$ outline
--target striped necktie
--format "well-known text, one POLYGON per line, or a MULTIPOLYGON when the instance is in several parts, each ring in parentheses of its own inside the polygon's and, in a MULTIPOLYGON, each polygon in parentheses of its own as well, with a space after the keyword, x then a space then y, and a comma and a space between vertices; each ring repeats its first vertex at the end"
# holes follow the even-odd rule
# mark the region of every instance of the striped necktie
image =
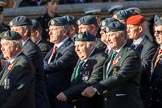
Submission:
POLYGON ((48 65, 50 63, 54 55, 55 56, 57 52, 57 46, 54 46, 54 47, 51 54, 50 58, 48 60, 48 65))
POLYGON ((74 75, 74 79, 76 79, 77 78, 82 67, 85 62, 82 60, 79 62, 79 64, 76 69, 74 75))
POLYGON ((158 62, 160 59, 161 56, 162 58, 162 49, 160 49, 156 58, 154 64, 154 69, 158 63, 158 62))
POLYGON ((110 60, 108 63, 106 71, 106 75, 107 77, 110 70, 111 65, 112 66, 113 61, 117 54, 116 50, 115 52, 114 50, 111 55, 110 60))

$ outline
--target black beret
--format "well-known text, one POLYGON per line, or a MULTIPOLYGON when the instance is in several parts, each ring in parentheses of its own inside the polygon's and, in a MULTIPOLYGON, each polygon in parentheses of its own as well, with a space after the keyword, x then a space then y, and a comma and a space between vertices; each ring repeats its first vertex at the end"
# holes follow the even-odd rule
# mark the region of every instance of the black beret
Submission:
POLYGON ((64 18, 62 17, 57 17, 52 19, 51 19, 48 24, 48 26, 60 26, 69 25, 68 21, 64 18))
POLYGON ((97 20, 95 16, 91 15, 86 15, 88 16, 81 17, 77 22, 78 25, 86 25, 95 24, 96 25, 97 24, 97 20))
POLYGON ((77 41, 95 41, 96 37, 90 33, 86 31, 87 32, 83 32, 75 35, 74 38, 75 36, 74 40, 77 41))
POLYGON ((76 25, 77 21, 77 18, 73 16, 67 15, 63 16, 63 18, 64 18, 68 21, 70 25, 76 25))
POLYGON ((115 14, 118 20, 124 20, 128 18, 133 15, 130 10, 121 10, 116 13, 115 14))
POLYGON ((100 27, 104 27, 110 23, 115 21, 119 21, 117 19, 113 18, 106 18, 106 19, 101 21, 100 26, 100 27))
POLYGON ((40 27, 41 27, 41 25, 39 21, 35 20, 31 20, 32 22, 32 29, 36 29, 40 27))
POLYGON ((2 39, 11 40, 18 40, 22 39, 21 35, 18 33, 14 31, 8 30, 9 31, 5 31, 0 34, 0 38, 2 39))
POLYGON ((122 31, 126 31, 126 25, 118 21, 116 21, 109 23, 106 27, 106 32, 111 32, 122 31))
POLYGON ((10 27, 15 26, 19 26, 32 25, 32 23, 30 19, 25 16, 19 16, 17 17, 16 17, 10 21, 9 25, 10 27))
POLYGON ((162 16, 158 15, 155 15, 154 18, 154 25, 157 26, 162 25, 162 16))

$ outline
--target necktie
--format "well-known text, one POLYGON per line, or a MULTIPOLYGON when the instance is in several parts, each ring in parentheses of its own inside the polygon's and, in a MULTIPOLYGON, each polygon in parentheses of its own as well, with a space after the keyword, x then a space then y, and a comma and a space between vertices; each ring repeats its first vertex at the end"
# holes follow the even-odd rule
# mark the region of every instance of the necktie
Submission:
POLYGON ((157 64, 160 59, 160 58, 162 55, 162 49, 160 49, 157 56, 155 60, 154 67, 155 68, 157 64))
POLYGON ((50 63, 54 55, 55 56, 57 52, 57 46, 54 46, 53 50, 49 59, 48 60, 48 65, 50 63))
POLYGON ((109 70, 112 65, 112 63, 117 54, 116 50, 115 52, 114 50, 111 55, 110 60, 107 66, 106 75, 107 77, 108 75, 109 70))
POLYGON ((83 60, 79 62, 79 65, 78 65, 74 74, 74 79, 76 79, 77 78, 80 71, 84 63, 84 61, 83 60))

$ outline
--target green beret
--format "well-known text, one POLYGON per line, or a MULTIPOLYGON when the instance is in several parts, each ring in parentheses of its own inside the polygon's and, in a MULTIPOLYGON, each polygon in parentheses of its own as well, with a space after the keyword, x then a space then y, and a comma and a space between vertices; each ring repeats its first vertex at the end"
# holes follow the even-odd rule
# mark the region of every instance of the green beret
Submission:
POLYGON ((117 19, 110 17, 112 18, 106 18, 106 19, 101 21, 100 26, 100 27, 104 27, 110 23, 115 21, 119 21, 117 19))
POLYGON ((31 20, 32 22, 32 29, 36 29, 40 27, 41 27, 41 25, 39 21, 35 20, 31 20))
POLYGON ((18 40, 22 39, 21 35, 18 33, 14 31, 8 30, 9 31, 5 31, 0 34, 0 38, 2 39, 11 40, 18 40))
POLYGON ((73 16, 67 15, 62 17, 64 18, 68 21, 70 25, 76 25, 77 21, 77 18, 73 16))
POLYGON ((77 33, 74 37, 76 38, 73 40, 78 41, 95 41, 96 37, 90 33, 86 31, 87 32, 85 32, 78 34, 77 33))
POLYGON ((88 16, 81 17, 77 22, 78 25, 88 25, 93 24, 97 25, 97 20, 95 16, 91 15, 86 15, 88 16))
POLYGON ((124 20, 128 18, 133 15, 130 10, 121 10, 116 13, 114 14, 116 15, 118 20, 124 20))
POLYGON ((52 19, 51 19, 48 24, 48 26, 60 26, 69 25, 68 21, 64 18, 62 17, 57 17, 52 19))
POLYGON ((155 15, 154 18, 154 24, 155 26, 159 26, 162 25, 162 16, 158 15, 155 15))
POLYGON ((107 25, 106 26, 106 32, 111 32, 122 31, 126 31, 126 25, 118 21, 113 21, 115 22, 112 22, 107 25))
POLYGON ((25 16, 20 16, 16 17, 10 21, 9 25, 10 27, 15 26, 21 26, 28 25, 32 25, 32 23, 30 19, 25 16))

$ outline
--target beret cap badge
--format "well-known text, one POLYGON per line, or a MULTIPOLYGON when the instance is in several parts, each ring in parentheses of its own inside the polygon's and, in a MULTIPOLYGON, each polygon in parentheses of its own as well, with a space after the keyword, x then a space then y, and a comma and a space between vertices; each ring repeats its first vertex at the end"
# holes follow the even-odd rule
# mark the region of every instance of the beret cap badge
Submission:
POLYGON ((77 23, 79 26, 81 24, 80 20, 78 20, 77 23))
POLYGON ((52 25, 56 24, 55 23, 52 19, 51 24, 52 25))
POLYGON ((8 24, 11 26, 13 26, 13 22, 12 21, 8 24))
POLYGON ((4 35, 2 36, 7 37, 7 32, 4 32, 4 35))
POLYGON ((82 34, 78 34, 78 38, 81 39, 83 38, 83 35, 82 34))
POLYGON ((161 15, 160 20, 162 20, 162 16, 161 15))
POLYGON ((101 23, 101 26, 105 26, 106 24, 105 20, 104 22, 103 20, 101 23))
POLYGON ((109 28, 107 26, 106 28, 106 32, 109 32, 109 28))

